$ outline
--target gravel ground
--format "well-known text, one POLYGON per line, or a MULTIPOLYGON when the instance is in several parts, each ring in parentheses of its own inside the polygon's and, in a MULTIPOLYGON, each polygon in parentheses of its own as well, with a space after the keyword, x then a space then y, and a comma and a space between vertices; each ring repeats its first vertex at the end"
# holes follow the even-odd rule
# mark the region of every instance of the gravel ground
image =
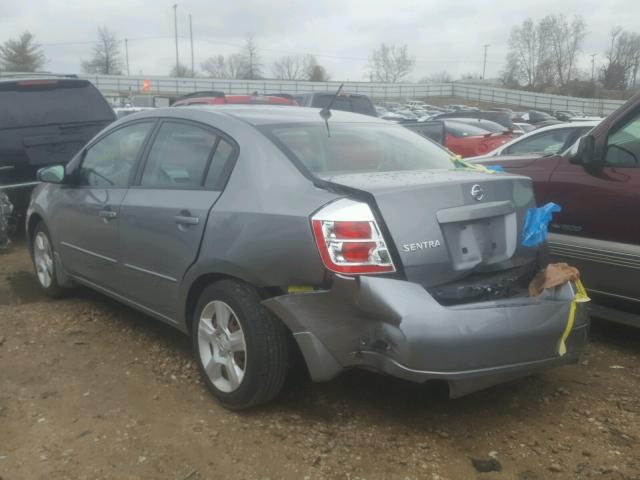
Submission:
POLYGON ((281 396, 269 405, 247 413, 231 413, 218 406, 199 380, 187 338, 173 329, 100 295, 81 288, 65 300, 49 301, 39 293, 25 247, 18 245, 0 256, 0 480, 31 479, 166 479, 170 480, 241 479, 517 479, 524 480, 577 478, 640 479, 640 331, 597 322, 592 329, 593 338, 580 364, 565 367, 450 401, 440 389, 407 383, 365 372, 350 372, 327 384, 313 384, 301 374, 292 379, 281 396))

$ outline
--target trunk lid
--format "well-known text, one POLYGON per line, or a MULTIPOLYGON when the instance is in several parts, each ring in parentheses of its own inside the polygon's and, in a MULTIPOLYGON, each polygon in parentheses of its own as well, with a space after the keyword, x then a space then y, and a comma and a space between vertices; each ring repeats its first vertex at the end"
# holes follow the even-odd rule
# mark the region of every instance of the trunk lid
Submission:
POLYGON ((459 169, 339 175, 328 180, 332 183, 352 188, 369 195, 377 206, 402 263, 407 279, 427 287, 449 283, 473 274, 491 274, 528 265, 536 258, 537 249, 521 247, 520 242, 526 210, 535 205, 531 181, 524 177, 506 174, 488 174, 459 169))

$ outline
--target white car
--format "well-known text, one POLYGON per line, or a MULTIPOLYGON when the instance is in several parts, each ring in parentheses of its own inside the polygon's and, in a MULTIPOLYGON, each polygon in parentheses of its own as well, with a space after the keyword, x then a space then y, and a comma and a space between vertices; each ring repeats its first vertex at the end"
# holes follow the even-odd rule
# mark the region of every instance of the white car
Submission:
POLYGON ((586 122, 575 122, 552 125, 534 130, 511 141, 482 156, 479 156, 466 159, 468 161, 475 161, 500 156, 518 156, 535 154, 552 155, 563 151, 570 147, 576 140, 585 134, 599 123, 599 121, 590 121, 586 122))

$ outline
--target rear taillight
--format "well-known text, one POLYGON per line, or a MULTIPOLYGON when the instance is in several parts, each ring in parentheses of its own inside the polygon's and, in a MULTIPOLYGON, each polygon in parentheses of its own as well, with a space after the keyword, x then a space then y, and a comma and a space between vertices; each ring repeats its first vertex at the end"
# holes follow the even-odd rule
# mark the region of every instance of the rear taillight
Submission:
POLYGON ((366 203, 345 199, 341 199, 323 208, 312 217, 312 224, 314 236, 321 257, 326 267, 333 272, 353 275, 360 274, 394 272, 395 268, 391 259, 386 243, 370 208, 366 203))

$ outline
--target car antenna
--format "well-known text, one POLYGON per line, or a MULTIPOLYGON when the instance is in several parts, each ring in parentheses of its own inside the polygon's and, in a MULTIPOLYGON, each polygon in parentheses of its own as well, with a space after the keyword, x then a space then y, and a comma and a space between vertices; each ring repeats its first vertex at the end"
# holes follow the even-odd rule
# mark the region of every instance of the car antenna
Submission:
POLYGON ((331 99, 327 105, 320 110, 319 115, 324 119, 327 130, 328 135, 330 138, 330 131, 329 127, 328 120, 331 116, 331 108, 334 102, 340 93, 345 83, 341 83, 338 89, 331 99))

